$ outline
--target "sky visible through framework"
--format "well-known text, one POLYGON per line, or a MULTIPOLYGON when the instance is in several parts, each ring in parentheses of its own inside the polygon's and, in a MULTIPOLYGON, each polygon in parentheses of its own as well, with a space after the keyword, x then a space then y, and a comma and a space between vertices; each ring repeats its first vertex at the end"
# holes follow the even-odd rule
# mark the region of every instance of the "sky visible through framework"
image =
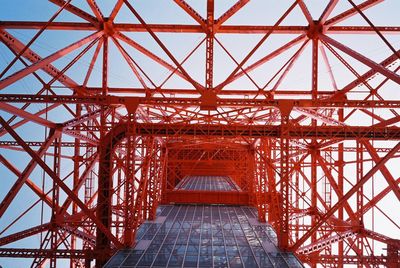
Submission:
MULTIPOLYGON (((59 8, 46 0, 0 0, 0 21, 47 21, 59 8)), ((279 17, 293 1, 253 0, 237 14, 227 21, 226 25, 273 25, 279 17)), ((141 0, 131 2, 148 23, 196 24, 193 20, 171 0, 141 0)), ((390 49, 375 35, 358 36, 354 35, 333 35, 331 36, 378 63, 392 53, 390 49)), ((38 40, 33 43, 31 48, 43 57, 91 33, 87 31, 76 32, 45 31, 38 40)), ((309 43, 281 87, 289 89, 295 88, 304 89, 310 88, 311 72, 310 67, 311 49, 309 43)), ((110 45, 110 85, 115 87, 140 86, 139 81, 132 76, 131 72, 114 45, 110 45)), ((177 59, 181 60, 205 37, 201 34, 157 34, 177 59)), ((364 12, 377 25, 400 25, 400 19, 397 13, 400 8, 400 1, 388 0, 364 12)), ((248 35, 236 36, 227 34, 215 36, 238 61, 257 43, 261 35, 248 35)), ((36 196, 25 185, 0 221, 0 231, 12 221, 22 208, 26 208, 27 200, 36 200, 36 196)), ((217 44, 215 50, 215 80, 217 85, 228 75, 235 65, 217 44)), ((195 79, 204 84, 204 45, 184 65, 195 79)), ((281 57, 251 73, 252 77, 263 85, 267 82, 274 66, 282 65, 299 46, 296 46, 281 57)), ((31 75, 3 90, 2 93, 35 94, 40 87, 38 81, 31 75)), ((249 62, 254 62, 265 54, 294 38, 296 35, 274 35, 256 52, 249 62)), ((155 82, 160 84, 170 73, 163 68, 154 68, 154 64, 130 50, 141 62, 144 69, 152 75, 155 82)), ((19 134, 28 140, 42 140, 47 132, 42 128, 32 123, 17 129, 19 134)), ((93 49, 66 73, 80 83, 85 79, 83 69, 87 69, 90 62, 90 57, 93 53, 93 49)), ((376 211, 375 230, 393 237, 400 237, 400 231, 376 211)), ((354 80, 354 76, 337 61, 332 60, 332 69, 335 74, 339 88, 354 80)), ((145 33, 129 33, 128 35, 153 52, 167 59, 155 42, 145 33)), ((1 149, 1 153, 22 171, 30 159, 24 153, 1 149)), ((12 233, 32 224, 32 220, 37 220, 41 209, 39 205, 4 234, 12 233)), ((395 221, 400 222, 399 215, 395 213, 397 206, 394 194, 390 194, 379 203, 395 221)), ((3 198, 15 180, 15 176, 1 165, 0 170, 3 176, 0 189, 0 199, 3 198)), ((298 7, 283 21, 282 25, 307 25, 307 21, 298 7)), ((394 89, 399 86, 393 82, 388 82, 380 92, 385 99, 400 99, 400 92, 394 89)), ((314 18, 318 18, 328 1, 310 0, 305 2, 314 18)), ((0 70, 4 69, 14 56, 4 45, 0 43, 0 70)), ((26 45, 36 32, 32 30, 9 30, 13 34, 26 45)), ((88 86, 97 86, 101 85, 101 61, 97 61, 88 86)), ((326 68, 321 64, 319 83, 321 88, 332 88, 326 68)), ((117 17, 116 22, 137 22, 126 7, 123 7, 117 17)), ((237 1, 216 0, 216 18, 237 1)), ((174 76, 166 83, 166 87, 188 88, 188 83, 174 76)), ((371 118, 360 114, 349 119, 349 124, 371 124, 371 118)), ((204 17, 206 1, 200 0, 186 1, 204 17)), ((355 16, 344 21, 338 25, 368 25, 360 16, 355 16)), ((55 21, 81 21, 83 20, 64 10, 55 21)), ((48 115, 49 119, 59 123, 70 119, 67 114, 54 112, 48 115)), ((97 1, 104 14, 110 13, 115 1, 97 1)), ((242 78, 229 87, 243 88, 254 87, 248 79, 242 78)), ((347 1, 341 0, 333 12, 331 17, 351 7, 347 1)), ((81 50, 77 51, 55 62, 55 66, 63 67, 81 50)), ((400 35, 387 35, 385 36, 396 49, 400 48, 400 35)), ((366 88, 360 85, 351 96, 355 99, 360 99, 366 95, 366 88)), ((376 174, 375 192, 387 185, 381 174, 376 174)), ((71 0, 73 4, 92 14, 85 0, 71 0)), ((37 167, 31 176, 40 186, 43 173, 37 167)), ((369 69, 354 60, 348 59, 360 74, 369 69)), ((394 172, 395 179, 400 176, 395 161, 389 161, 387 167, 394 172)), ((71 161, 63 160, 62 174, 66 175, 72 168, 71 161)), ((36 244, 35 237, 13 245, 24 247, 36 244)), ((24 67, 22 63, 17 63, 6 73, 6 77, 24 67)), ((14 260, 0 259, 0 263, 4 268, 13 267, 14 260)), ((70 91, 55 83, 58 94, 70 94, 70 91)), ((392 146, 392 142, 375 142, 376 147, 392 146)), ((37 112, 45 105, 34 105, 30 111, 37 112)), ((38 73, 46 80, 50 80, 49 76, 40 71, 38 73)), ((0 115, 8 119, 10 115, 0 110, 0 115)), ((365 190, 371 192, 373 188, 368 183, 365 190)), ((3 140, 11 140, 11 136, 5 135, 3 140)), ((50 181, 47 177, 46 189, 50 187, 50 181)), ((47 157, 48 164, 52 163, 52 158, 47 157)), ((351 177, 351 170, 347 170, 347 176, 351 177)), ((67 155, 74 153, 65 149, 67 155)), ((44 215, 50 217, 48 211, 44 215)), ((353 1, 358 4, 363 1, 353 1)), ((21 261, 22 268, 25 262, 21 261)))

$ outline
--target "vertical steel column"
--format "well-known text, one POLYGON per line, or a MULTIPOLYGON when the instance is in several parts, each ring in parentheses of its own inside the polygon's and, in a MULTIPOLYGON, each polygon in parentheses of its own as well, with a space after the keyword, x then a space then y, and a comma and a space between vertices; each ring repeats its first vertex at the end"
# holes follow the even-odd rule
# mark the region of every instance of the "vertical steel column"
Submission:
MULTIPOLYGON (((338 168, 338 187, 339 191, 343 196, 344 186, 344 142, 340 142, 338 146, 338 158, 337 162, 338 168)), ((338 264, 338 268, 343 268, 344 245, 344 244, 343 240, 338 241, 338 257, 339 255, 338 264)), ((341 207, 338 210, 338 216, 339 220, 343 221, 344 219, 344 209, 345 208, 341 207)), ((345 110, 341 109, 338 112, 338 117, 340 122, 342 122, 344 118, 344 111, 345 110)))
POLYGON ((166 144, 163 148, 161 153, 163 158, 165 159, 165 172, 163 178, 162 176, 161 189, 161 194, 162 202, 164 202, 164 199, 166 195, 166 192, 168 188, 168 181, 171 173, 173 173, 169 170, 171 170, 170 165, 168 162, 169 156, 169 150, 167 145, 166 144))
POLYGON ((153 220, 156 218, 156 214, 158 205, 161 201, 163 183, 167 174, 167 159, 165 154, 164 153, 165 148, 165 144, 161 144, 159 140, 157 143, 157 147, 159 162, 159 167, 157 171, 156 169, 157 175, 157 186, 155 190, 155 194, 157 197, 157 202, 153 204, 153 207, 151 208, 149 220, 153 220))
POLYGON ((125 184, 124 220, 124 234, 123 236, 124 246, 129 247, 133 245, 135 241, 134 232, 134 217, 135 179, 135 172, 136 132, 135 134, 136 110, 128 110, 128 128, 126 145, 126 149, 125 184))
MULTIPOLYGON (((357 183, 362 179, 363 175, 363 146, 362 142, 358 141, 356 141, 356 177, 357 183)), ((361 211, 363 208, 363 190, 364 186, 362 185, 357 191, 356 195, 357 205, 357 211, 361 211)), ((356 240, 356 246, 358 250, 357 254, 363 255, 364 253, 364 244, 363 246, 364 239, 362 236, 358 236, 356 240)), ((364 225, 363 220, 364 214, 360 214, 358 221, 359 220, 357 224, 361 227, 364 225)), ((357 267, 361 268, 364 266, 361 262, 357 264, 357 267)))
POLYGON ((281 162, 280 160, 280 195, 281 193, 280 211, 279 215, 280 217, 278 235, 278 247, 284 251, 289 249, 289 218, 290 214, 289 191, 290 178, 289 169, 290 152, 289 143, 290 137, 289 135, 290 125, 289 121, 290 113, 293 107, 293 103, 290 101, 284 101, 280 103, 281 123, 280 151, 281 162))
POLYGON ((164 169, 165 167, 161 153, 162 147, 159 140, 152 138, 152 146, 153 150, 152 155, 152 161, 150 165, 150 170, 148 188, 148 203, 147 214, 148 212, 147 219, 150 220, 154 220, 156 215, 156 211, 159 202, 161 198, 161 185, 162 179, 164 175, 164 169))
POLYGON ((256 160, 256 165, 254 171, 254 183, 253 190, 255 198, 256 205, 258 210, 258 220, 261 222, 266 222, 266 206, 267 206, 265 198, 266 192, 267 181, 266 160, 267 154, 266 150, 265 138, 262 138, 258 146, 254 152, 254 156, 256 160))
MULTIPOLYGON (((99 174, 98 193, 97 217, 105 227, 111 229, 112 214, 111 212, 113 183, 112 182, 112 159, 113 149, 106 146, 108 145, 104 141, 106 134, 107 112, 107 107, 103 105, 101 106, 100 125, 100 145, 98 149, 100 157, 99 160, 99 174)), ((106 96, 108 92, 108 35, 103 35, 103 55, 102 78, 102 95, 106 96)), ((97 229, 96 236, 96 250, 110 251, 110 242, 106 235, 101 230, 97 229)), ((102 267, 109 256, 104 255, 96 261, 96 267, 98 268, 102 267)))
MULTIPOLYGON (((51 249, 54 253, 58 247, 58 221, 57 216, 58 218, 59 198, 59 187, 57 183, 53 180, 52 199, 52 212, 51 223, 52 221, 51 230, 51 249)), ((61 147, 61 143, 60 134, 57 134, 57 138, 54 141, 54 149, 53 166, 53 170, 56 175, 60 178, 60 165, 61 147)), ((50 268, 56 268, 57 264, 57 259, 54 254, 50 259, 50 268)))
POLYGON ((152 172, 153 168, 154 161, 153 163, 154 157, 154 138, 152 137, 146 137, 143 141, 143 151, 145 154, 147 158, 146 166, 142 166, 142 171, 146 171, 147 176, 146 177, 147 183, 146 181, 146 186, 144 194, 142 200, 142 215, 140 219, 141 220, 147 219, 150 205, 151 207, 151 205, 152 200, 151 193, 152 184, 154 179, 152 172))
MULTIPOLYGON (((317 205, 318 188, 317 185, 317 158, 319 153, 320 152, 316 150, 316 143, 314 139, 311 144, 311 168, 310 166, 311 172, 311 205, 312 209, 316 212, 318 210, 317 205)), ((316 214, 314 213, 311 219, 311 225, 314 226, 318 220, 316 214)), ((311 237, 311 243, 315 243, 317 240, 317 232, 314 232, 312 236, 311 237)), ((316 263, 312 263, 310 267, 315 268, 317 267, 316 263)), ((316 126, 316 121, 312 119, 312 124, 316 126)))
POLYGON ((387 246, 387 252, 388 260, 387 267, 390 268, 396 268, 400 267, 400 250, 399 248, 394 246, 391 242, 396 242, 394 243, 398 244, 399 240, 393 240, 392 239, 388 241, 387 246))
MULTIPOLYGON (((317 197, 318 193, 317 190, 317 157, 319 153, 316 149, 316 141, 312 139, 311 146, 311 205, 313 210, 317 210, 317 197)), ((311 80, 312 84, 312 99, 315 100, 318 98, 318 43, 319 41, 317 37, 319 35, 312 35, 312 76, 311 80)), ((315 231, 311 237, 311 243, 315 243, 317 240, 317 233, 315 231)), ((311 225, 314 226, 317 221, 316 215, 314 214, 311 220, 311 225)), ((311 126, 316 126, 318 122, 314 119, 312 119, 311 126)), ((313 268, 317 267, 316 263, 312 263, 311 266, 313 268)), ((312 26, 316 28, 316 25, 312 26)))
MULTIPOLYGON (((122 160, 123 158, 127 159, 128 153, 128 149, 126 149, 126 157, 123 156, 125 155, 121 152, 118 153, 118 160, 116 174, 116 191, 117 189, 116 195, 117 197, 115 207, 121 211, 121 212, 124 211, 124 201, 126 200, 125 191, 123 185, 125 185, 125 180, 127 179, 127 175, 126 170, 123 169, 122 160)), ((124 233, 123 234, 124 228, 125 227, 120 224, 118 224, 114 227, 116 228, 115 232, 117 237, 118 237, 122 242, 124 233)), ((122 213, 117 213, 115 220, 116 222, 121 223, 124 221, 125 217, 122 213)))
MULTIPOLYGON (((299 161, 299 157, 296 157, 297 168, 296 166, 295 171, 295 180, 294 185, 295 189, 299 189, 293 194, 295 194, 295 198, 291 202, 295 204, 293 205, 297 208, 300 208, 301 191, 299 190, 300 188, 300 173, 299 171, 301 167, 301 163, 299 161)), ((300 225, 300 218, 298 217, 296 217, 295 221, 295 225, 296 227, 293 234, 296 241, 299 239, 299 230, 298 226, 300 225)))
POLYGON ((214 48, 213 50, 214 44, 214 0, 207 0, 207 26, 206 47, 206 89, 208 90, 212 90, 213 88, 213 58, 214 48))
MULTIPOLYGON (((99 158, 98 188, 97 206, 96 211, 97 217, 105 227, 111 229, 111 220, 112 212, 111 214, 112 196, 113 183, 112 180, 112 159, 113 149, 108 146, 104 139, 105 137, 104 128, 106 121, 104 111, 102 108, 101 123, 102 128, 101 137, 101 141, 98 149, 100 157, 99 158)), ((109 240, 107 236, 97 227, 96 238, 96 250, 101 251, 109 251, 111 245, 109 240)), ((99 268, 103 266, 108 257, 109 256, 101 256, 102 258, 96 260, 96 267, 99 268)))
POLYGON ((319 41, 317 37, 318 37, 317 35, 313 37, 312 42, 312 87, 312 99, 317 99, 318 95, 318 45, 319 41))
POLYGON ((141 141, 141 155, 143 159, 141 163, 141 167, 140 182, 139 180, 134 202, 133 215, 133 233, 134 231, 133 237, 135 237, 138 228, 143 219, 144 208, 145 208, 144 204, 147 197, 147 188, 149 173, 149 169, 151 153, 151 149, 148 145, 148 138, 143 138, 142 136, 141 141))
MULTIPOLYGON (((279 230, 281 210, 280 205, 280 197, 277 190, 275 171, 271 166, 267 166, 268 184, 268 188, 271 198, 271 200, 269 206, 268 217, 268 221, 274 224, 277 231, 279 230)), ((277 157, 277 150, 272 151, 272 150, 273 149, 269 149, 268 156, 271 159, 276 159, 277 157)), ((274 145, 275 147, 277 143, 281 141, 269 140, 269 142, 270 148, 274 145)))
POLYGON ((108 55, 109 39, 107 35, 104 35, 103 38, 103 56, 102 75, 102 93, 103 95, 107 95, 108 91, 108 55))
MULTIPOLYGON (((74 154, 73 158, 74 164, 73 185, 73 189, 77 189, 76 188, 79 182, 79 164, 81 160, 80 153, 80 141, 77 137, 74 142, 74 154)), ((77 241, 75 234, 71 234, 71 248, 72 250, 76 249, 76 239, 77 241)), ((80 117, 82 109, 81 108, 81 104, 77 104, 76 107, 76 117, 80 117)), ((72 215, 76 214, 78 211, 78 207, 76 203, 72 203, 72 215)), ((74 259, 71 259, 70 264, 70 268, 74 268, 76 267, 74 259)), ((77 129, 78 133, 80 133, 80 127, 78 124, 77 129)))

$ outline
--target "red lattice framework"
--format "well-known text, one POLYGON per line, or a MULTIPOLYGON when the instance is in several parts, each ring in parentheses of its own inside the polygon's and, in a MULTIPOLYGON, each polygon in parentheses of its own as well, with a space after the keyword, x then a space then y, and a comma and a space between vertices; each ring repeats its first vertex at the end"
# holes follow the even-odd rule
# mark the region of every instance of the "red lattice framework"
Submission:
MULTIPOLYGON (((318 16, 309 11, 311 1, 267 1, 269 6, 283 6, 273 23, 251 23, 252 14, 259 12, 249 0, 238 0, 217 16, 216 7, 223 1, 204 0, 204 16, 184 0, 175 0, 170 3, 192 23, 182 24, 153 23, 135 1, 117 0, 108 15, 96 0, 86 0, 86 9, 73 1, 49 0, 58 9, 48 21, 0 21, 1 49, 11 60, 0 69, 1 146, 2 180, 7 181, 0 205, 0 257, 30 258, 32 267, 56 267, 65 258, 71 267, 89 267, 93 259, 99 268, 116 250, 134 245, 136 229, 144 219, 153 219, 159 202, 170 202, 170 192, 184 175, 226 173, 243 189, 241 202, 258 207, 260 221, 268 221, 276 228, 280 249, 295 252, 302 261, 312 267, 342 267, 346 264, 356 264, 360 267, 399 267, 399 217, 398 212, 400 197, 398 161, 400 144, 399 113, 400 105, 398 65, 400 52, 393 41, 400 32, 400 26, 382 25, 370 17, 376 9, 385 10, 387 1, 380 0, 352 1, 327 0, 318 16), (84 37, 47 55, 34 50, 34 42, 52 32, 68 34, 85 33, 84 37), (125 67, 138 86, 113 86, 110 80, 111 72, 125 67), (182 57, 179 36, 200 36, 198 42, 182 57), (21 41, 16 35, 21 29, 31 33, 28 42, 21 41), (58 21, 59 15, 68 13, 75 15, 78 20, 58 21), (244 36, 256 41, 249 48, 239 42, 244 36), (365 48, 379 44, 380 58, 365 48), (122 60, 120 66, 111 66, 116 53, 122 60), (298 14, 297 24, 285 23, 294 14, 298 14), (243 25, 230 22, 243 13, 243 25), (127 15, 124 22, 116 19, 123 10, 127 15), (143 44, 142 35, 146 35, 153 45, 143 44), (90 83, 99 68, 98 83, 90 83), (289 79, 294 72, 304 80, 289 79), (233 37, 233 45, 224 40, 224 36, 233 37), (374 41, 362 43, 366 35, 374 41), (78 66, 79 73, 70 71, 78 66), (88 64, 81 64, 86 57, 88 64)), ((213 195, 205 196, 201 202, 212 202, 213 195)), ((149 7, 157 8, 150 0, 149 7)))

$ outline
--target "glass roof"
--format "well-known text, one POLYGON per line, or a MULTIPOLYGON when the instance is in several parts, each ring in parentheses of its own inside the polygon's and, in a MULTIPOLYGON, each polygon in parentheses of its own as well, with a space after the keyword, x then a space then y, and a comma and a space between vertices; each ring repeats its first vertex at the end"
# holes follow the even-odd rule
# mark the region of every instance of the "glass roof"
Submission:
POLYGON ((137 233, 137 243, 134 249, 119 250, 104 267, 108 268, 151 267, 251 267, 304 267, 293 254, 280 252, 276 246, 277 242, 276 234, 269 224, 258 222, 256 209, 251 207, 237 206, 203 205, 168 205, 159 207, 157 219, 151 222, 144 222, 140 227, 137 233))
POLYGON ((181 180, 174 190, 195 190, 216 191, 237 191, 241 189, 233 182, 229 176, 187 176, 181 180))

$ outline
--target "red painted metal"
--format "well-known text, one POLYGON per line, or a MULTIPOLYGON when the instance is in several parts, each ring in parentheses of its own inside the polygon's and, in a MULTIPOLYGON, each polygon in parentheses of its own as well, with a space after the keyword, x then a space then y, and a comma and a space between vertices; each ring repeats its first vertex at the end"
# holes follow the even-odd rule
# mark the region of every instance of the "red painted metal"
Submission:
POLYGON ((367 16, 374 6, 384 6, 381 0, 365 0, 357 5, 350 0, 344 11, 334 12, 343 1, 329 0, 316 18, 307 1, 290 1, 270 25, 230 22, 231 18, 251 8, 251 0, 238 0, 218 17, 216 13, 220 0, 204 0, 204 12, 199 12, 183 0, 170 1, 187 16, 188 24, 161 24, 148 19, 133 1, 117 0, 108 15, 95 0, 87 0, 87 8, 81 7, 72 1, 50 0, 57 10, 47 21, 0 21, 0 39, 5 50, 11 52, 12 58, 0 72, 0 109, 4 112, 0 120, 0 164, 13 179, 0 202, 0 216, 9 215, 24 186, 32 190, 36 200, 24 200, 26 207, 0 230, 0 257, 32 258, 34 267, 57 266, 61 258, 70 260, 70 268, 89 267, 92 260, 96 260, 96 267, 101 267, 116 250, 134 245, 137 227, 145 220, 153 220, 159 203, 218 203, 257 206, 260 222, 270 222, 277 232, 279 246, 284 250, 294 251, 308 266, 341 267, 347 264, 398 267, 400 243, 392 236, 373 231, 378 212, 398 232, 400 225, 382 201, 392 193, 398 209, 400 198, 400 178, 393 161, 400 158, 399 99, 383 91, 389 84, 396 93, 400 83, 398 53, 387 34, 400 34, 400 25, 374 25, 374 18, 367 16), (175 186, 187 175, 230 176, 242 191, 224 192, 174 190, 175 186), (42 57, 33 45, 50 31, 88 31, 85 37, 42 57), (363 35, 374 36, 388 49, 378 62, 364 51, 339 39, 363 35), (139 85, 113 86, 111 77, 114 72, 112 53, 118 53, 139 85), (163 35, 180 35, 201 35, 195 46, 183 57, 164 41, 163 35), (223 36, 250 36, 260 34, 255 46, 233 52, 224 41, 223 36), (286 87, 285 83, 298 63, 308 55, 309 73, 304 69, 302 75, 309 85, 302 88, 296 84, 286 87), (216 63, 220 57, 217 48, 227 55, 234 64, 222 78, 216 63), (30 227, 17 224, 42 204, 42 213, 30 227), (39 239, 35 249, 14 248, 13 244, 29 237, 39 239), (285 21, 296 9, 306 24, 288 25, 285 21), (82 82, 71 71, 86 55, 89 61, 81 70, 82 82), (57 21, 60 12, 70 12, 83 21, 57 21), (168 75, 158 83, 159 73, 144 67, 143 58, 168 75), (148 35, 159 51, 135 38, 136 33, 148 35), (24 43, 13 30, 31 31, 33 38, 24 43), (287 36, 284 42, 264 52, 267 41, 287 36), (204 47, 203 61, 196 63, 196 68, 187 63, 204 47), (47 133, 43 140, 25 131, 29 126, 47 133), (31 78, 39 82, 27 91, 23 80, 31 78), (24 154, 28 160, 23 168, 13 154, 24 154), (339 77, 337 63, 354 78, 339 77), (123 8, 134 20, 120 20, 119 15, 123 8), (98 64, 100 68, 99 84, 92 83, 98 64), (330 88, 322 88, 325 67, 330 88), (264 67, 277 60, 281 62, 265 73, 264 67), (170 85, 173 79, 181 79, 187 86, 170 85), (347 20, 356 16, 363 22, 348 25, 347 20), (201 81, 196 81, 194 73, 203 70, 201 81), (377 181, 385 184, 369 193, 377 181), (37 177, 36 168, 43 172, 43 182, 37 177), (387 249, 384 255, 377 253, 382 244, 387 249), (350 120, 361 114, 366 120, 350 120), (16 64, 21 64, 20 71, 12 72, 16 64), (266 79, 253 74, 261 70, 266 79), (362 72, 355 62, 368 68, 362 72), (240 84, 247 78, 252 86, 240 84), (43 185, 50 178, 51 184, 43 185))

